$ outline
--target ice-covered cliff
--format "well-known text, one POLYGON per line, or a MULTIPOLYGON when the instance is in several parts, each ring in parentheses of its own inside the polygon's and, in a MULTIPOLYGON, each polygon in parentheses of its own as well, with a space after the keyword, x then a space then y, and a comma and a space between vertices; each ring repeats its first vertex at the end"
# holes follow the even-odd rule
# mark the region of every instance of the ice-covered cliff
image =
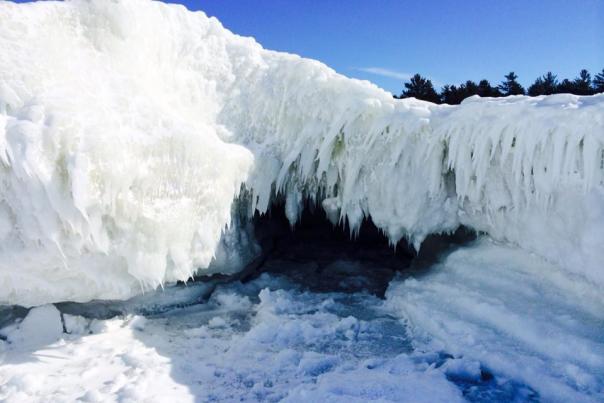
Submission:
POLYGON ((0 3, 0 303, 37 304, 58 301, 126 297, 168 281, 183 280, 207 268, 217 251, 224 265, 214 264, 213 270, 231 271, 237 268, 229 257, 246 238, 236 225, 221 242, 221 233, 231 220, 231 209, 243 186, 249 215, 269 210, 273 191, 285 195, 288 218, 295 221, 306 198, 317 200, 334 221, 345 220, 355 229, 366 215, 394 241, 405 237, 418 246, 429 233, 450 231, 463 224, 534 252, 597 285, 604 285, 604 96, 509 97, 504 99, 468 99, 460 106, 439 106, 415 100, 398 100, 370 83, 346 78, 318 62, 264 49, 251 39, 232 35, 215 19, 187 11, 184 7, 142 0, 117 1, 76 1, 24 4, 0 3))

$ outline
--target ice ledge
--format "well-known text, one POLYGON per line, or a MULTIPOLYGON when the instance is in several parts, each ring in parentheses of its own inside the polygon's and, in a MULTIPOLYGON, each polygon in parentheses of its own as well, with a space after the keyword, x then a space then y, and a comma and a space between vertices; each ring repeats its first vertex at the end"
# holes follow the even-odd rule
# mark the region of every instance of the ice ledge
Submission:
POLYGON ((534 252, 599 285, 603 284, 604 197, 603 191, 604 98, 563 95, 536 98, 470 99, 459 106, 439 106, 415 100, 399 100, 368 82, 349 79, 315 61, 263 49, 251 39, 239 37, 224 29, 216 19, 175 6, 143 0, 50 2, 27 4, 0 3, 0 114, 0 302, 33 305, 64 300, 84 301, 96 298, 125 298, 160 284, 190 278, 196 270, 206 269, 221 246, 221 232, 230 223, 231 207, 243 184, 249 193, 249 214, 268 211, 273 193, 285 196, 288 216, 294 222, 306 197, 325 201, 333 220, 346 220, 354 230, 367 215, 394 241, 404 237, 418 246, 429 233, 449 231, 463 224, 534 252))

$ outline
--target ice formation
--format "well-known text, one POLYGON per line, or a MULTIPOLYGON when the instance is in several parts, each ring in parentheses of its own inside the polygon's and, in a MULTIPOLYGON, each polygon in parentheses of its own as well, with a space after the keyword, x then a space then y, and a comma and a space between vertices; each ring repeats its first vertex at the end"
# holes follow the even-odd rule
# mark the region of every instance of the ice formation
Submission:
MULTIPOLYGON (((474 360, 503 379, 513 379, 534 389, 539 397, 533 400, 553 402, 590 402, 601 401, 604 390, 604 336, 602 332, 604 305, 600 290, 564 270, 518 248, 499 245, 485 238, 469 246, 457 249, 436 265, 422 278, 413 278, 391 283, 386 296, 386 303, 396 315, 406 318, 415 348, 421 351, 446 351, 455 356, 463 356, 465 360, 474 360)), ((508 401, 513 399, 498 399, 491 397, 485 401, 508 401)), ((534 399, 523 397, 516 401, 529 401, 534 399)))
MULTIPOLYGON (((270 256, 265 264, 271 268, 252 281, 217 284, 205 303, 194 303, 211 288, 211 281, 171 286, 126 301, 60 305, 61 314, 52 304, 34 308, 21 320, 4 327, 0 322, 0 401, 10 403, 37 401, 112 401, 195 402, 206 401, 365 402, 601 402, 604 391, 604 304, 600 290, 574 279, 559 268, 519 248, 499 245, 485 238, 458 248, 421 276, 392 280, 384 299, 351 287, 342 288, 340 279, 297 259, 270 256)), ((350 278, 371 282, 375 272, 362 261, 351 260, 345 269, 350 278)), ((326 244, 322 253, 333 251, 326 244)))
POLYGON ((64 300, 84 301, 96 298, 124 298, 166 282, 185 280, 198 270, 207 270, 218 251, 219 258, 209 270, 233 272, 256 248, 245 232, 245 220, 231 221, 232 212, 246 216, 269 210, 275 194, 284 195, 287 215, 295 223, 305 199, 321 204, 333 221, 347 221, 354 231, 367 215, 394 242, 404 237, 418 247, 427 234, 450 231, 462 224, 532 251, 596 285, 604 285, 604 247, 604 95, 585 97, 566 95, 488 99, 471 98, 459 106, 439 106, 415 100, 398 100, 370 83, 346 78, 318 62, 264 49, 253 40, 232 34, 215 19, 182 7, 144 0, 76 1, 23 4, 0 2, 0 302, 33 305, 64 300))

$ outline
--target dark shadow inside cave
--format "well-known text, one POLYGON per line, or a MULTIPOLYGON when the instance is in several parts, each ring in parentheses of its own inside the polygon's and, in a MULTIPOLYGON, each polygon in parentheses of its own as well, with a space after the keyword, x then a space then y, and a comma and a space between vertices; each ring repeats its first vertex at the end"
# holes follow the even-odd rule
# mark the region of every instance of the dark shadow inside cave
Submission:
POLYGON ((263 253, 237 277, 244 282, 251 280, 264 272, 284 275, 315 292, 355 292, 364 291, 382 297, 389 283, 396 274, 415 273, 419 274, 438 260, 441 255, 451 248, 475 239, 474 232, 464 227, 451 234, 429 236, 423 243, 419 253, 403 239, 393 246, 381 230, 377 228, 370 218, 365 218, 357 234, 352 234, 347 224, 332 225, 323 209, 307 202, 300 218, 294 226, 290 225, 285 213, 284 203, 277 203, 264 215, 257 214, 253 219, 255 234, 262 247, 263 253))
MULTIPOLYGON (((460 245, 475 239, 475 233, 463 226, 452 234, 428 236, 418 253, 403 239, 393 246, 385 235, 367 217, 363 222, 358 233, 351 235, 350 230, 346 224, 332 225, 322 208, 308 204, 304 207, 302 215, 295 225, 291 226, 286 216, 284 203, 275 203, 267 214, 256 214, 252 220, 256 238, 263 250, 260 255, 239 272, 233 275, 214 274, 209 276, 199 275, 195 277, 196 287, 192 295, 185 294, 176 299, 169 293, 162 299, 163 293, 154 292, 124 301, 94 301, 83 304, 70 302, 58 303, 57 307, 64 313, 97 318, 107 318, 130 312, 142 314, 157 314, 174 308, 198 304, 208 300, 218 285, 236 281, 246 283, 255 279, 264 273, 286 276, 296 285, 313 292, 366 292, 382 298, 390 282, 396 275, 403 276, 409 275, 418 276, 430 270, 440 257, 460 245)), ((175 286, 186 289, 192 282, 180 282, 175 286)))

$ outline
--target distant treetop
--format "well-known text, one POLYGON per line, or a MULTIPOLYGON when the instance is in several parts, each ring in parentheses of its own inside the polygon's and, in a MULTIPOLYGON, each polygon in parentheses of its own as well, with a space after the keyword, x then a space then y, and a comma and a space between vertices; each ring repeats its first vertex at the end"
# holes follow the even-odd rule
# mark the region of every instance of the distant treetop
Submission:
POLYGON ((604 93, 604 69, 592 79, 589 71, 582 69, 574 80, 565 79, 559 82, 556 75, 550 72, 536 79, 527 92, 518 81, 518 77, 513 71, 506 75, 500 85, 494 87, 485 78, 477 84, 473 81, 469 80, 457 86, 448 84, 442 87, 440 93, 436 92, 431 81, 416 73, 408 82, 404 83, 404 89, 400 96, 394 98, 407 98, 411 97, 435 103, 458 104, 468 97, 475 95, 483 97, 499 97, 513 95, 522 95, 527 94, 531 96, 548 95, 560 93, 569 93, 579 95, 592 95, 598 93, 604 93))
POLYGON ((405 89, 401 94, 400 98, 406 98, 413 97, 417 99, 423 100, 435 103, 440 103, 440 98, 433 86, 431 80, 422 77, 418 74, 415 74, 410 80, 410 82, 404 84, 405 89))
POLYGON ((509 74, 504 76, 505 80, 499 85, 499 89, 503 96, 516 95, 525 95, 525 89, 519 84, 517 80, 518 76, 514 72, 510 72, 509 74))

